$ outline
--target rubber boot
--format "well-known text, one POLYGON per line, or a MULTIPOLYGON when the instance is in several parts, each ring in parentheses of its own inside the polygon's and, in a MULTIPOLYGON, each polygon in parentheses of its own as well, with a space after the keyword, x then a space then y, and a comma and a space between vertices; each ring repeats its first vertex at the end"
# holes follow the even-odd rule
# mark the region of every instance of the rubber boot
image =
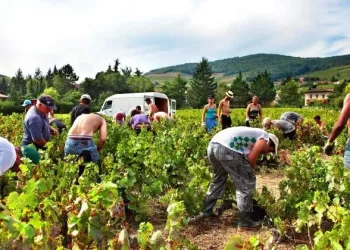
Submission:
POLYGON ((251 212, 239 212, 238 227, 239 230, 256 230, 260 228, 261 226, 261 222, 257 222, 251 219, 251 212))

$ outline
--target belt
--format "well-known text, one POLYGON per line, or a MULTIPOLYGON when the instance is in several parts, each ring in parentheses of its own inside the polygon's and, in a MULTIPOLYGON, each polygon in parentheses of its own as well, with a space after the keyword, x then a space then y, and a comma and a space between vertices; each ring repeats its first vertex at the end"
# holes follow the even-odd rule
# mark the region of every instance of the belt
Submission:
POLYGON ((84 137, 86 138, 82 137, 69 137, 69 139, 76 140, 81 140, 85 141, 93 139, 90 137, 84 137))

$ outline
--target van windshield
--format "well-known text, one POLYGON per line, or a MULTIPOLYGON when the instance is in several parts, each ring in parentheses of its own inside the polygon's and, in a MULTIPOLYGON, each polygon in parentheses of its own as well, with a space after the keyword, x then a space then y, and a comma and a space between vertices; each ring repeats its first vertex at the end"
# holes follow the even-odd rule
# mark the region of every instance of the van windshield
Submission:
POLYGON ((102 110, 111 109, 112 107, 112 100, 108 101, 107 100, 104 104, 104 107, 103 105, 102 110))

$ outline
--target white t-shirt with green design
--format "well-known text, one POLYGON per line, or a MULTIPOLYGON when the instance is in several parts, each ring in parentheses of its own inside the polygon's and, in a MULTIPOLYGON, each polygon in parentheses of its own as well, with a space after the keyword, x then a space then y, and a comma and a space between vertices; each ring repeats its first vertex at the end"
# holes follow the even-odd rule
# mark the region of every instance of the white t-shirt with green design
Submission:
POLYGON ((241 126, 239 127, 233 127, 225 129, 219 132, 212 138, 211 142, 215 142, 220 144, 232 150, 245 155, 249 155, 254 144, 260 139, 264 139, 268 144, 269 140, 269 136, 267 132, 262 129, 241 126))

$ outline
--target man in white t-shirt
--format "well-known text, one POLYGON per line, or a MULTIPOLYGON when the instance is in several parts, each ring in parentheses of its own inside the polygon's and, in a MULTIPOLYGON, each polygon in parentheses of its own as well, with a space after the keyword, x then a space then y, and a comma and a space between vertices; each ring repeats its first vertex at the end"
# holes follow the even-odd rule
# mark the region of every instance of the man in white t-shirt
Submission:
POLYGON ((0 176, 4 174, 7 170, 11 169, 14 171, 18 172, 19 170, 19 166, 22 162, 21 159, 22 157, 26 157, 30 159, 34 164, 38 164, 40 159, 40 155, 38 153, 34 148, 30 146, 22 147, 23 148, 16 147, 6 139, 2 137, 0 137, 0 176))
POLYGON ((253 200, 253 191, 256 187, 256 179, 254 171, 258 157, 262 154, 266 154, 270 152, 277 154, 277 151, 279 142, 276 136, 258 128, 242 127, 231 127, 217 133, 211 140, 207 149, 208 157, 213 169, 213 179, 210 184, 206 198, 203 212, 199 215, 190 220, 191 223, 202 218, 215 215, 213 209, 217 201, 224 192, 226 186, 228 174, 236 185, 236 193, 237 205, 239 212, 238 228, 247 228, 251 229, 260 227, 260 223, 252 220, 253 200))

